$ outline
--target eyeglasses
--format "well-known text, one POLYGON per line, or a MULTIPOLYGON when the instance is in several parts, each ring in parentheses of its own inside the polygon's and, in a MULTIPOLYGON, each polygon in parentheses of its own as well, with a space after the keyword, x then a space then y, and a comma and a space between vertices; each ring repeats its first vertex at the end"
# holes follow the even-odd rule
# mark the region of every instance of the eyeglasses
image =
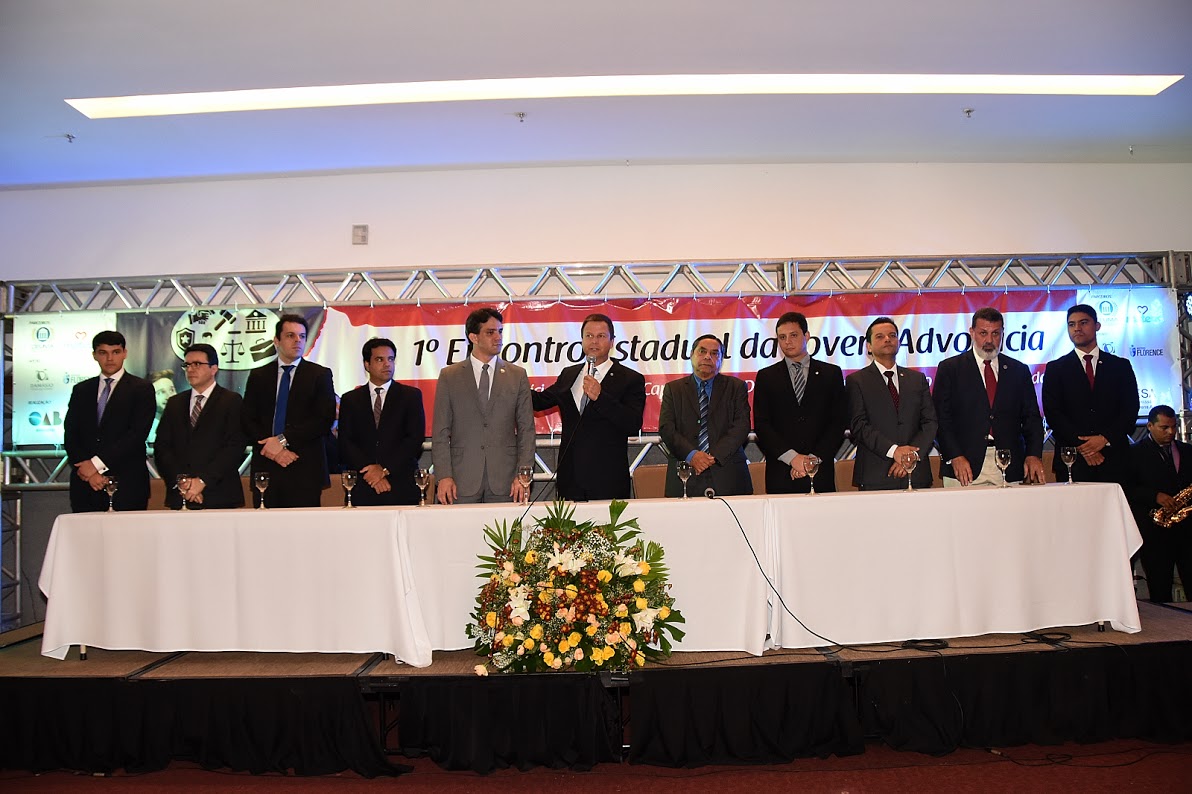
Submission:
POLYGON ((184 372, 192 368, 196 368, 202 366, 214 366, 208 362, 185 362, 179 367, 184 372))

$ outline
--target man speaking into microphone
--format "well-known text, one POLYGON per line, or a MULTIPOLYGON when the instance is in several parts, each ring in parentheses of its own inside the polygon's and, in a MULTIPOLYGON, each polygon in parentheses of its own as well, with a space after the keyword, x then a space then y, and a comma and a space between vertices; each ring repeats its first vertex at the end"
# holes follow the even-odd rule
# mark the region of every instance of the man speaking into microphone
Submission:
POLYGON ((614 337, 613 321, 604 314, 590 314, 580 323, 585 362, 564 368, 555 383, 541 392, 532 391, 533 409, 538 412, 558 407, 562 420, 562 433, 557 471, 557 489, 560 497, 573 501, 627 499, 631 494, 627 438, 640 432, 645 404, 645 383, 642 374, 610 359, 614 337))

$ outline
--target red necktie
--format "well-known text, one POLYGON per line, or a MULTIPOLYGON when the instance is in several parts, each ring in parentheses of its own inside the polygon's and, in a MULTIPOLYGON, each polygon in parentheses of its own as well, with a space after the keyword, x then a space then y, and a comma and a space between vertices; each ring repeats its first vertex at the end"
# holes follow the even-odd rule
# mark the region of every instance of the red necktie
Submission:
POLYGON ((893 380, 894 373, 892 371, 888 371, 883 373, 887 380, 887 385, 893 401, 896 413, 899 411, 900 405, 900 399, 898 390, 895 386, 893 380))
POLYGON ((997 381, 990 361, 986 360, 984 363, 984 378, 987 395, 990 408, 992 408, 995 400, 997 388, 997 381))
POLYGON ((1094 386, 1095 378, 1092 362, 1093 356, 1090 354, 1085 354, 1083 357, 1085 364, 1085 373, 1091 390, 1094 386))

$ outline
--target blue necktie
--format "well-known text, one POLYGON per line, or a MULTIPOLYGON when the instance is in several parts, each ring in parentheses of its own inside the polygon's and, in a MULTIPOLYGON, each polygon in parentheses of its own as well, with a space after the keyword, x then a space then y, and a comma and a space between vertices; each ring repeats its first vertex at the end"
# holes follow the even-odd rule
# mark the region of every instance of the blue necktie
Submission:
POLYGON ((700 451, 707 453, 710 452, 708 425, 709 401, 708 389, 710 384, 706 381, 699 381, 699 426, 697 442, 700 451))
POLYGON ((110 397, 112 388, 113 378, 105 378, 105 385, 99 396, 97 410, 97 423, 102 421, 103 415, 110 397))
POLYGON ((291 374, 295 365, 283 365, 283 372, 277 395, 273 431, 273 436, 283 434, 285 428, 288 397, 291 384, 291 374))

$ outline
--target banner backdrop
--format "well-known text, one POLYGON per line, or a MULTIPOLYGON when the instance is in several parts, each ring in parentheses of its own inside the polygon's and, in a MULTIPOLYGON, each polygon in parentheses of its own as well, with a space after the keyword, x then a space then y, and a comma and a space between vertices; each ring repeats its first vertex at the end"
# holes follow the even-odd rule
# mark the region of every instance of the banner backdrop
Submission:
MULTIPOLYGON (((342 393, 365 382, 360 346, 371 336, 388 337, 397 347, 396 379, 422 389, 430 429, 438 370, 467 356, 464 320, 478 305, 491 305, 504 313, 504 359, 527 368, 534 389, 551 384, 565 366, 583 361, 579 323, 591 312, 605 313, 615 322, 614 357, 646 376, 647 401, 643 433, 656 433, 662 388, 667 381, 690 374, 690 342, 709 332, 723 339, 723 371, 752 383, 758 370, 779 359, 773 322, 785 311, 800 311, 808 317, 811 355, 840 366, 847 374, 869 364, 863 333, 873 317, 891 316, 901 328, 900 364, 920 370, 932 379, 939 360, 969 350, 971 312, 989 304, 1005 314, 1004 352, 1030 366, 1038 390, 1046 363, 1070 351, 1065 312, 1073 303, 1089 303, 1099 312, 1101 347, 1131 361, 1137 375, 1142 414, 1156 404, 1182 405, 1174 294, 1164 287, 1142 286, 1079 288, 989 293, 894 293, 777 297, 658 297, 640 300, 584 300, 351 307, 301 310, 311 327, 306 356, 333 369, 336 391, 342 393)), ((61 421, 73 383, 98 371, 90 358, 90 334, 113 325, 111 312, 18 316, 14 331, 14 444, 61 443, 61 421), (53 323, 53 339, 79 337, 84 347, 76 362, 46 349, 36 335, 41 323, 53 323)), ((160 375, 163 392, 187 388, 179 367, 182 349, 192 341, 212 342, 221 356, 220 384, 242 392, 247 369, 273 360, 270 340, 277 314, 271 310, 120 313, 113 324, 129 339, 128 371, 160 375)), ((538 433, 558 432, 561 425, 557 410, 538 417, 538 433)))

